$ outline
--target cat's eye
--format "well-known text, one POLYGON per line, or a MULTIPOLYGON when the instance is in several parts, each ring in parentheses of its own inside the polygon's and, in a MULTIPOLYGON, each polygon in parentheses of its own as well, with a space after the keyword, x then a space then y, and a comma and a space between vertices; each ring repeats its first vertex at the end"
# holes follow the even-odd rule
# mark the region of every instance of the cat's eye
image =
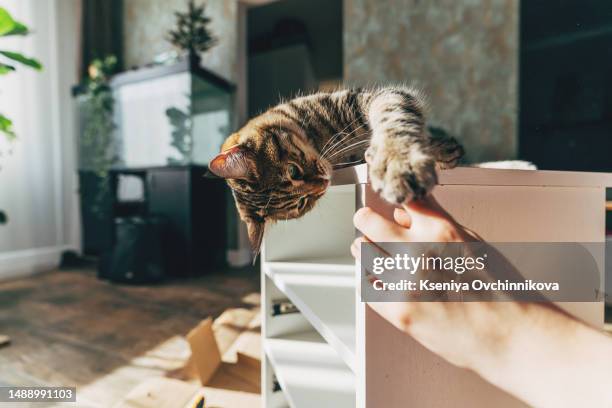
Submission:
POLYGON ((297 165, 290 163, 288 166, 288 171, 289 177, 293 180, 302 180, 303 178, 303 174, 301 170, 297 165))

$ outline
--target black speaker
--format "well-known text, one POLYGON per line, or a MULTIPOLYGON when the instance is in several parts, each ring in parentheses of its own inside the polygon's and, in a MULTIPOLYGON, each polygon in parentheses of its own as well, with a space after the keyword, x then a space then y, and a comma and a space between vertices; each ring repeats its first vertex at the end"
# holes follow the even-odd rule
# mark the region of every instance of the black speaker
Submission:
POLYGON ((103 257, 98 272, 98 276, 103 279, 107 279, 111 281, 127 283, 152 283, 160 281, 165 275, 165 262, 163 250, 163 240, 165 223, 163 218, 151 216, 146 217, 124 217, 115 219, 115 244, 112 250, 103 257))

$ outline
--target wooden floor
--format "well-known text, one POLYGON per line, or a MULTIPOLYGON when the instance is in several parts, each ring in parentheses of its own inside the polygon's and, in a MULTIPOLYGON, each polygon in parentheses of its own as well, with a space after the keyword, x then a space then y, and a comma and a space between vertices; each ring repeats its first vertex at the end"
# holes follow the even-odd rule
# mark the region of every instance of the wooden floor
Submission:
MULTIPOLYGON (((249 302, 259 291, 259 275, 252 267, 194 279, 175 281, 153 286, 129 286, 113 284, 98 280, 93 269, 85 269, 50 272, 23 279, 0 282, 0 334, 9 335, 12 341, 10 345, 0 348, 0 385, 63 385, 80 387, 90 385, 131 364, 156 347, 174 337, 184 335, 206 316, 216 317, 226 309, 234 307, 254 307, 249 302)), ((117 393, 125 393, 125 387, 118 386, 117 393)))

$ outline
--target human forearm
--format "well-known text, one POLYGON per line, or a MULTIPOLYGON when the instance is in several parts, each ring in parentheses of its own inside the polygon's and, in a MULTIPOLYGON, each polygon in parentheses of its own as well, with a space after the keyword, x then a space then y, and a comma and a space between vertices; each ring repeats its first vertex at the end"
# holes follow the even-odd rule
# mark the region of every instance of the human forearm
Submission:
POLYGON ((519 318, 515 321, 503 348, 495 355, 484 358, 474 368, 482 377, 533 406, 542 407, 612 406, 612 338, 568 316, 557 309, 539 304, 522 304, 519 318))

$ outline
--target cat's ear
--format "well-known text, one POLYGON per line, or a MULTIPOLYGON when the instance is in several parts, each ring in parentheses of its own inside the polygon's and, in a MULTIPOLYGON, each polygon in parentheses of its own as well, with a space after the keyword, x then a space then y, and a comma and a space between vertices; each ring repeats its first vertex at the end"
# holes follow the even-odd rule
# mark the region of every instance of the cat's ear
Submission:
POLYGON ((262 242, 264 234, 265 226, 265 221, 260 221, 252 219, 249 219, 246 221, 249 240, 251 244, 251 248, 253 252, 254 258, 254 262, 261 249, 262 242))
POLYGON ((209 170, 214 174, 222 178, 229 179, 244 179, 248 176, 250 169, 251 154, 249 150, 239 145, 234 145, 223 151, 209 162, 209 170))

